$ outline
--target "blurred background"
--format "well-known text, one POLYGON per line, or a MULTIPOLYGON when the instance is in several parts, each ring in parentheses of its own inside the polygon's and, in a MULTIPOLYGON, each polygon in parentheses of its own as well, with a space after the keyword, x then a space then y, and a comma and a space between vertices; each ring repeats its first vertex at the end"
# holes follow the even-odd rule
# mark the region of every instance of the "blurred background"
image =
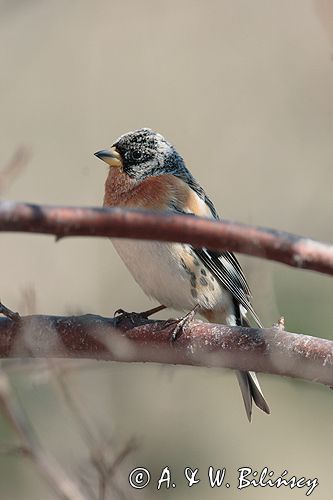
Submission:
MULTIPOLYGON (((23 172, 1 196, 13 200, 66 205, 101 205, 107 169, 92 153, 110 145, 123 132, 146 126, 163 133, 176 147, 225 218, 281 229, 332 243, 333 125, 333 2, 329 0, 210 0, 130 1, 0 0, 0 107, 1 111, 0 166, 5 166, 20 145, 30 148, 31 158, 23 172)), ((274 499, 305 498, 305 489, 248 488, 240 493, 236 487, 237 468, 245 465, 260 471, 265 465, 279 475, 285 468, 293 475, 319 479, 320 485, 312 495, 319 499, 331 498, 332 422, 333 394, 323 386, 265 375, 260 377, 273 414, 269 417, 255 410, 252 425, 248 424, 234 374, 214 369, 91 362, 84 362, 66 374, 66 386, 93 431, 96 444, 108 442, 116 455, 134 437, 137 446, 119 465, 116 476, 122 491, 111 489, 110 498, 217 498, 274 499), (151 470, 153 482, 147 490, 134 490, 126 485, 129 470, 142 464, 151 470), (205 478, 208 465, 227 468, 231 488, 211 489, 205 478), (177 488, 157 492, 154 484, 163 466, 170 465, 177 488), (182 474, 185 466, 201 468, 202 483, 188 490, 182 474)), ((1 234, 1 299, 7 306, 22 313, 61 314, 87 312, 111 316, 117 308, 139 311, 153 306, 132 279, 107 239, 81 238, 66 239, 57 243, 49 236, 1 234)), ((333 279, 261 260, 240 256, 254 293, 254 304, 267 327, 284 315, 287 330, 333 338, 333 279)), ((23 408, 47 450, 59 460, 73 478, 83 477, 96 492, 96 479, 76 417, 60 391, 54 372, 34 362, 30 369, 7 367, 23 408)), ((0 459, 0 499, 56 499, 32 464, 16 454, 1 454, 0 459)), ((7 444, 17 442, 6 421, 0 417, 0 441, 7 444)), ((159 314, 164 318, 176 314, 170 311, 159 314)))

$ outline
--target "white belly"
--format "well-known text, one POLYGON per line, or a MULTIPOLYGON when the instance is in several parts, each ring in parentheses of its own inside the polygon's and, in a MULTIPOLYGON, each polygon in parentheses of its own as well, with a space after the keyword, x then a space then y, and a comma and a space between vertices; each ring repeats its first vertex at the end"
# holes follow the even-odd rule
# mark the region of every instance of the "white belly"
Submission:
MULTIPOLYGON (((161 304, 179 310, 190 310, 197 304, 204 309, 219 309, 229 305, 230 301, 230 296, 212 276, 207 269, 205 278, 202 274, 202 266, 198 261, 196 266, 191 267, 192 272, 184 268, 181 257, 191 250, 187 245, 175 243, 164 243, 153 241, 149 241, 122 239, 112 239, 113 245, 138 284, 148 296, 155 298, 161 304), (193 279, 195 283, 195 290, 193 286, 193 279)), ((190 257, 189 262, 191 263, 195 257, 190 257)))
MULTIPOLYGON (((112 243, 136 281, 147 295, 154 298, 163 305, 181 310, 191 309, 196 304, 192 305, 189 279, 187 273, 182 267, 179 259, 175 258, 175 252, 171 250, 171 244, 175 250, 175 244, 163 243, 152 241, 133 240, 123 239, 112 239, 112 243)), ((177 245, 180 249, 183 245, 177 245)))

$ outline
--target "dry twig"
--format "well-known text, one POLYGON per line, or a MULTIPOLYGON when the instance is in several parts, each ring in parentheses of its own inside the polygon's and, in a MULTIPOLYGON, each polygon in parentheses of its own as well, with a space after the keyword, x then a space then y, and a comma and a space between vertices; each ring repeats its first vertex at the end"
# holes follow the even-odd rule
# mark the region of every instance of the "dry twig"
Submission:
POLYGON ((29 160, 31 156, 31 152, 27 147, 21 146, 15 152, 10 160, 7 165, 0 170, 0 193, 4 192, 5 190, 9 188, 12 183, 21 173, 29 160))
POLYGON ((55 494, 62 500, 85 500, 84 496, 74 482, 48 452, 43 449, 36 435, 30 425, 26 417, 24 412, 15 396, 11 386, 10 379, 2 368, 0 371, 0 405, 3 415, 6 417, 14 431, 19 438, 22 444, 16 450, 28 457, 35 463, 38 471, 52 489, 55 494))
POLYGON ((103 440, 100 444, 86 418, 86 411, 80 407, 74 395, 70 389, 70 386, 66 377, 68 373, 67 367, 62 365, 59 360, 53 360, 50 360, 50 368, 54 376, 54 380, 61 393, 68 408, 76 421, 76 426, 88 448, 90 455, 90 462, 97 474, 98 478, 98 500, 106 500, 107 496, 107 492, 111 485, 111 479, 113 482, 112 487, 120 493, 122 492, 115 482, 115 475, 120 465, 129 454, 134 450, 135 446, 134 440, 130 440, 119 453, 114 453, 112 440, 103 435, 103 440))

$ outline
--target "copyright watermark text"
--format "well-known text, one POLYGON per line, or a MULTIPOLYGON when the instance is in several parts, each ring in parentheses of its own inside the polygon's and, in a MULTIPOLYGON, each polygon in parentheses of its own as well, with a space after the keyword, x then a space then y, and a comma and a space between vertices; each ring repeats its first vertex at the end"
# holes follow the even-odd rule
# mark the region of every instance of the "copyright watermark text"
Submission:
MULTIPOLYGON (((265 467, 260 471, 256 471, 249 467, 242 467, 238 468, 235 474, 229 473, 230 479, 227 479, 227 472, 226 468, 215 468, 211 466, 202 475, 198 468, 185 467, 183 471, 184 482, 190 489, 204 480, 210 488, 230 487, 234 487, 239 490, 252 487, 269 488, 277 488, 286 487, 290 489, 304 489, 305 496, 310 496, 319 484, 318 478, 309 479, 302 476, 298 477, 294 475, 289 474, 288 470, 283 470, 279 476, 267 467, 265 467)), ((130 486, 135 489, 143 489, 152 483, 158 490, 176 488, 176 484, 172 478, 172 473, 169 466, 165 466, 157 477, 152 478, 152 476, 148 469, 144 467, 137 467, 130 471, 128 478, 130 486)))

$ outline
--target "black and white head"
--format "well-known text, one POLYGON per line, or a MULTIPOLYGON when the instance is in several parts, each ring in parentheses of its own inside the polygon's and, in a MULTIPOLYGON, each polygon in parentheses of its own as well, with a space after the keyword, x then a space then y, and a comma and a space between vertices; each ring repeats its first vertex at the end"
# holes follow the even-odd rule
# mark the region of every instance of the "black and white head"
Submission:
POLYGON ((139 182, 150 176, 157 176, 167 174, 171 174, 183 176, 189 175, 182 158, 171 144, 160 134, 155 132, 148 128, 142 128, 135 131, 127 133, 119 137, 113 145, 108 149, 96 152, 95 156, 107 163, 109 166, 120 168, 132 179, 139 182))

